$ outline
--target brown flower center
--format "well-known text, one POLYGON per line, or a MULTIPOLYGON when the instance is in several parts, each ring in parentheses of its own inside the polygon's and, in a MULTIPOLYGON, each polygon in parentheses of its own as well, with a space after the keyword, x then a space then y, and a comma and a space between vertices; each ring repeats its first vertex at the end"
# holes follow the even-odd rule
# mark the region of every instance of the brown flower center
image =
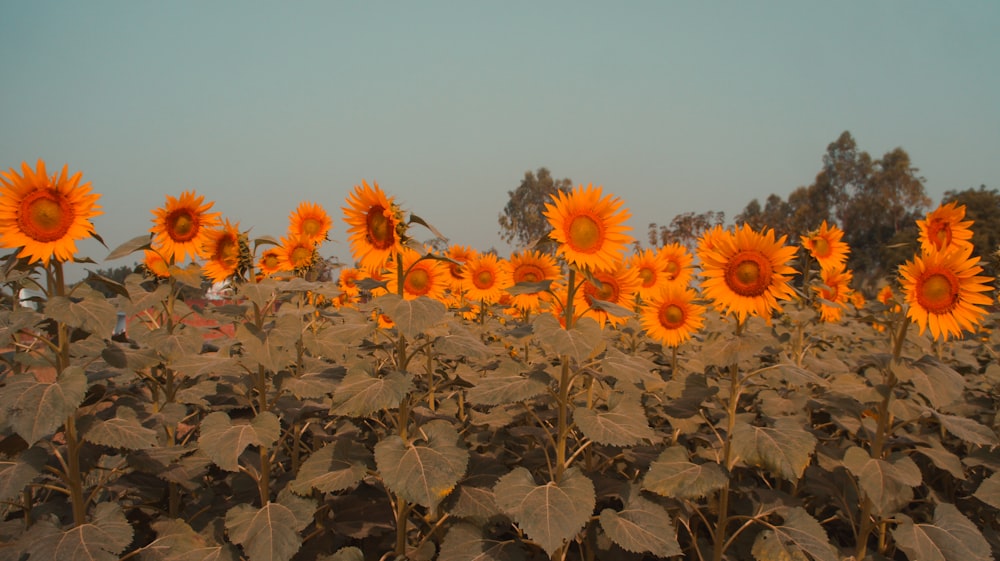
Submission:
POLYGON ((17 219, 19 228, 25 235, 38 242, 51 242, 61 239, 66 235, 73 223, 75 216, 74 208, 67 199, 56 191, 43 189, 34 191, 22 200, 20 211, 17 219))
POLYGON ((814 236, 812 239, 812 247, 814 256, 818 258, 824 258, 830 256, 832 249, 827 238, 820 236, 814 236))
POLYGON ((957 303, 959 291, 959 281, 950 271, 941 270, 917 282, 917 299, 919 304, 930 313, 943 314, 950 312, 957 303))
POLYGON ((724 278, 727 285, 734 293, 746 297, 756 297, 766 292, 771 283, 772 271, 770 261, 757 251, 743 250, 730 259, 725 269, 724 278))
POLYGON ((659 321, 662 326, 667 329, 676 329, 683 326, 685 318, 684 310, 676 304, 670 303, 660 307, 659 314, 659 321))
POLYGON ((480 290, 484 290, 492 288, 495 282, 495 275, 491 270, 485 269, 481 269, 474 275, 473 280, 474 285, 480 290))
POLYGON ((664 269, 667 274, 667 278, 670 280, 674 280, 679 273, 681 268, 679 264, 675 261, 669 261, 664 269))
POLYGON ((301 223, 302 232, 309 237, 314 237, 319 235, 322 230, 322 223, 315 218, 307 218, 301 223))
POLYGON ((642 281, 642 288, 648 288, 654 285, 656 280, 656 276, 654 271, 647 267, 643 267, 639 269, 638 274, 642 281))
POLYGON ((590 304, 596 299, 614 303, 618 301, 620 292, 620 288, 616 282, 612 279, 598 279, 600 286, 598 286, 593 283, 588 282, 585 287, 585 296, 590 304))
POLYGON ((404 284, 404 289, 409 293, 416 295, 424 295, 428 293, 431 287, 431 277, 427 270, 422 268, 414 268, 406 276, 404 284))
POLYGON ((515 283, 526 282, 537 282, 545 278, 544 272, 538 267, 530 264, 528 265, 521 265, 513 272, 513 279, 515 283))
POLYGON ((585 215, 573 217, 569 225, 567 240, 570 246, 576 251, 588 253, 592 253, 600 250, 604 239, 604 233, 600 222, 589 216, 585 215))
POLYGON ((385 216, 385 210, 381 205, 371 206, 367 215, 367 234, 368 240, 376 249, 383 250, 392 247, 394 243, 394 229, 392 223, 389 218, 385 216))
POLYGON ((312 259, 313 253, 311 250, 305 247, 299 246, 293 249, 290 256, 290 260, 294 268, 303 267, 309 265, 312 259))

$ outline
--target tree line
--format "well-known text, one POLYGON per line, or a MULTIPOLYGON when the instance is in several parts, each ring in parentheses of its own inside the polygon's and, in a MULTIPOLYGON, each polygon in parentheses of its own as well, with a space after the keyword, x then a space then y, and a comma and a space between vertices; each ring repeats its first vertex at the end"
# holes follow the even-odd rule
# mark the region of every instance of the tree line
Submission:
MULTIPOLYGON (((733 224, 748 224, 756 229, 770 227, 794 244, 802 236, 816 229, 825 221, 838 226, 845 231, 844 239, 851 247, 849 266, 862 286, 870 286, 886 275, 894 274, 897 267, 912 256, 918 245, 916 220, 923 218, 933 204, 925 189, 926 181, 903 148, 898 147, 877 158, 860 149, 850 132, 846 131, 827 146, 820 169, 811 184, 795 188, 786 198, 772 192, 762 202, 754 197, 733 219, 733 224)), ((517 189, 508 192, 509 200, 499 217, 500 236, 506 242, 519 247, 530 246, 547 234, 548 226, 542 212, 546 201, 556 192, 572 189, 571 179, 556 179, 543 166, 534 173, 527 171, 517 189)), ((981 187, 946 191, 940 203, 957 202, 966 206, 966 219, 973 220, 975 254, 981 256, 987 273, 995 276, 998 271, 995 255, 1000 244, 1000 191, 981 187)), ((724 212, 707 211, 702 213, 688 212, 677 215, 666 225, 648 224, 647 241, 652 248, 678 242, 692 249, 702 233, 717 225, 725 225, 724 212)))

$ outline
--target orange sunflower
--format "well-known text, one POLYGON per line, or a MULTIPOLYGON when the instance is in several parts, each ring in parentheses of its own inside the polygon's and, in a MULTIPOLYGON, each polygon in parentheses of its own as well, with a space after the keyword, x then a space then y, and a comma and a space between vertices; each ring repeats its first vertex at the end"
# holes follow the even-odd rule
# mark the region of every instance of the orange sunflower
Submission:
POLYGON ((369 269, 379 268, 403 249, 401 234, 406 233, 401 210, 394 202, 394 198, 386 196, 375 182, 371 188, 364 180, 360 186, 356 186, 347 199, 348 207, 342 207, 345 221, 349 226, 348 231, 352 253, 362 266, 369 269))
POLYGON ((936 250, 941 251, 957 247, 972 246, 971 239, 973 234, 969 227, 975 222, 971 220, 965 221, 966 207, 954 201, 946 205, 942 205, 926 215, 925 220, 916 220, 919 230, 919 240, 922 251, 936 250))
POLYGON ((258 261, 258 267, 261 273, 265 275, 273 275, 284 270, 281 258, 281 250, 277 247, 270 247, 264 251, 258 261))
POLYGON ((144 250, 144 260, 143 264, 147 271, 156 277, 165 278, 170 277, 169 265, 157 251, 151 250, 144 250))
POLYGON ((890 285, 885 285, 880 290, 877 295, 877 300, 888 307, 895 297, 892 289, 890 285))
POLYGON ((192 191, 184 191, 178 199, 168 195, 164 206, 152 211, 154 215, 154 225, 150 230, 154 235, 153 245, 159 249, 164 258, 171 262, 182 262, 189 254, 192 258, 209 256, 202 252, 211 231, 219 226, 221 213, 217 212, 212 213, 208 212, 214 202, 203 204, 204 196, 198 196, 192 191))
MULTIPOLYGON (((438 300, 443 299, 450 282, 450 276, 447 269, 440 260, 429 258, 424 258, 419 252, 405 248, 402 255, 404 275, 402 296, 406 299, 413 299, 424 296, 438 300)), ((395 271, 386 275, 388 281, 387 288, 390 293, 398 294, 398 279, 395 271)))
POLYGON ((628 316, 617 313, 611 313, 599 307, 603 303, 608 303, 616 305, 626 310, 633 310, 637 291, 641 283, 637 269, 628 267, 624 259, 618 259, 610 269, 592 272, 592 278, 596 283, 589 279, 584 281, 581 288, 577 291, 574 305, 578 311, 583 311, 582 315, 592 317, 603 326, 606 322, 616 326, 627 321, 628 316))
POLYGON ((332 226, 332 220, 326 212, 320 205, 310 202, 301 202, 296 210, 289 215, 289 237, 299 237, 314 243, 319 244, 327 239, 327 235, 332 226))
POLYGON ((852 273, 841 266, 825 268, 821 272, 821 285, 813 286, 813 289, 822 300, 818 303, 821 321, 828 322, 838 322, 842 319, 844 307, 851 297, 850 284, 853 277, 852 273))
POLYGON ((802 237, 802 244, 818 262, 821 270, 836 267, 842 267, 846 262, 849 252, 849 246, 842 240, 844 233, 837 225, 829 226, 824 220, 820 228, 802 237))
POLYGON ((983 267, 978 266, 979 257, 971 257, 972 245, 949 251, 928 251, 899 267, 899 274, 902 287, 908 307, 907 314, 920 328, 921 335, 928 326, 933 338, 946 340, 952 335, 961 338, 963 330, 973 331, 987 312, 982 306, 990 305, 994 300, 985 294, 993 289, 988 284, 994 279, 984 276, 978 276, 983 267))
POLYGON ((628 209, 621 209, 622 201, 616 197, 602 195, 602 188, 589 185, 584 188, 582 184, 570 192, 560 191, 553 196, 554 201, 546 204, 544 214, 553 228, 550 237, 559 243, 558 252, 571 264, 581 268, 604 269, 612 268, 614 262, 632 240, 625 232, 631 229, 623 224, 630 216, 628 209))
POLYGON ((641 300, 647 301, 659 293, 668 281, 669 275, 666 271, 668 263, 662 253, 648 249, 634 253, 629 260, 629 264, 637 273, 640 283, 637 293, 641 300))
POLYGON ((456 244, 449 247, 445 256, 455 263, 447 263, 451 278, 451 290, 454 292, 460 292, 462 288, 463 276, 463 265, 471 258, 478 256, 478 252, 474 249, 456 244))
POLYGON ((692 335, 703 327, 705 307, 694 303, 697 298, 695 291, 680 285, 668 285, 641 307, 640 321, 648 336, 670 346, 676 347, 690 339, 692 335))
POLYGON ((498 258, 495 254, 488 253, 479 255, 468 260, 463 267, 464 274, 463 287, 467 299, 472 302, 482 302, 488 304, 498 302, 506 289, 513 285, 511 273, 507 262, 498 258))
POLYGON ((785 235, 776 241, 773 230, 768 229, 759 233, 745 223, 742 228, 719 235, 713 241, 714 249, 699 245, 699 254, 705 278, 702 286, 705 296, 713 301, 713 305, 723 314, 734 314, 740 323, 751 315, 759 315, 769 322, 773 311, 779 309, 778 299, 792 299, 794 292, 788 282, 796 272, 789 264, 797 250, 793 247, 784 245, 785 235))
POLYGON ((0 172, 0 246, 7 248, 21 248, 18 257, 28 259, 30 263, 41 261, 46 267, 52 257, 61 263, 72 259, 77 250, 75 241, 96 234, 90 219, 102 213, 96 202, 101 195, 91 193, 90 182, 80 184, 81 172, 68 176, 68 166, 64 166, 60 174, 47 175, 44 161, 40 159, 34 171, 26 162, 22 163, 22 175, 12 168, 7 172, 0 172))
MULTIPOLYGON (((525 250, 511 254, 509 261, 512 286, 521 283, 533 283, 559 279, 560 271, 555 260, 550 255, 534 250, 525 250)), ((541 292, 516 294, 511 297, 513 306, 523 311, 528 310, 536 311, 540 308, 542 299, 547 299, 549 293, 541 292)))
POLYGON ((241 235, 238 228, 238 224, 231 224, 227 218, 222 226, 208 232, 205 237, 201 252, 208 259, 203 266, 203 271, 206 277, 216 283, 224 281, 236 273, 240 265, 240 260, 242 252, 241 243, 241 235))
MULTIPOLYGON (((673 243, 661 247, 658 252, 659 256, 664 261, 664 270, 667 283, 683 287, 687 287, 690 283, 694 275, 693 262, 693 257, 688 249, 679 243, 673 243)), ((722 227, 718 227, 720 232, 722 227)))
POLYGON ((360 269, 354 268, 345 268, 340 271, 337 283, 339 289, 344 293, 350 296, 358 296, 360 293, 360 288, 356 283, 360 280, 368 277, 360 269))
POLYGON ((291 237, 287 238, 282 238, 281 243, 278 247, 279 261, 282 270, 293 271, 307 269, 316 261, 316 243, 304 237, 291 237))

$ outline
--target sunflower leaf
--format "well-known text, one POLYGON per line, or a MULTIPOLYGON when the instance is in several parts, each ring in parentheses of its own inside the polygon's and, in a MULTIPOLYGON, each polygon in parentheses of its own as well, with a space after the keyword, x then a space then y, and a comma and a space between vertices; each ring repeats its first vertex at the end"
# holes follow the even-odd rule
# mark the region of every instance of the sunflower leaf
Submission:
POLYGON ((653 440, 655 436, 653 429, 649 426, 646 413, 642 406, 640 399, 636 396, 626 396, 612 404, 606 411, 600 411, 592 408, 582 407, 577 407, 573 414, 573 420, 585 436, 596 443, 614 446, 628 446, 642 443, 647 440, 653 440))
POLYGON ((15 375, 8 378, 0 393, 0 419, 6 419, 12 429, 16 432, 30 445, 54 433, 77 408, 82 403, 87 387, 87 379, 81 368, 74 365, 63 370, 53 383, 41 382, 29 373, 15 375))
POLYGON ((664 450, 650 466, 642 481, 642 488, 669 498, 696 499, 706 496, 718 489, 722 488, 728 480, 726 473, 719 464, 714 463, 696 464, 689 461, 686 449, 681 446, 673 446, 664 450))
POLYGON ((321 492, 332 492, 344 490, 358 483, 367 474, 367 459, 370 455, 367 449, 356 445, 352 438, 343 438, 316 451, 302 464, 295 479, 289 483, 289 489, 293 492, 305 496, 315 489, 321 492))
POLYGON ((676 537, 676 530, 666 509, 660 505, 643 497, 636 490, 629 495, 622 511, 617 511, 607 508, 600 512, 600 525, 611 539, 622 548, 633 553, 648 552, 656 556, 665 558, 683 554, 676 537))
POLYGON ((872 458, 869 453, 856 446, 852 446, 844 454, 843 463, 849 472, 857 478, 861 488, 872 502, 875 514, 888 516, 912 498, 912 488, 922 484, 922 475, 916 464, 907 456, 900 456, 887 460, 872 458))
POLYGON ((830 543, 825 530, 809 513, 800 507, 791 507, 781 513, 784 520, 780 526, 775 526, 758 534, 752 547, 752 553, 758 561, 769 561, 802 560, 811 559, 815 561, 838 561, 839 557, 836 550, 830 543))
POLYGON ((892 535, 898 546, 910 559, 919 559, 923 561, 987 561, 993 558, 990 546, 977 527, 952 504, 943 503, 936 506, 932 522, 916 524, 906 515, 900 514, 896 517, 902 521, 892 530, 892 535))
POLYGON ((533 322, 535 338, 543 347, 549 349, 557 355, 565 355, 581 362, 603 350, 605 343, 600 325, 593 319, 588 317, 580 318, 571 329, 564 329, 557 318, 550 314, 541 314, 533 322))
POLYGON ((79 301, 61 296, 53 296, 46 302, 44 314, 49 317, 70 327, 79 328, 103 338, 110 338, 117 322, 117 311, 113 305, 95 291, 91 290, 79 301))
POLYGON ((266 411, 259 414, 251 421, 234 423, 225 412, 216 411, 206 416, 202 421, 198 441, 200 449, 209 456, 216 465, 228 471, 239 471, 239 455, 250 445, 263 446, 267 447, 274 443, 280 435, 280 422, 274 414, 266 411))
POLYGON ((410 375, 398 372, 392 372, 383 377, 377 377, 372 375, 364 369, 352 369, 342 380, 332 398, 331 414, 358 417, 366 416, 380 410, 391 409, 397 407, 403 398, 409 391, 412 384, 412 379, 410 375))
POLYGON ((145 234, 135 237, 119 245, 105 257, 105 261, 115 260, 126 256, 138 251, 151 248, 152 238, 152 234, 145 234))
POLYGON ((465 473, 469 459, 469 451, 459 445, 459 433, 445 420, 434 420, 420 428, 420 440, 406 441, 395 435, 382 439, 374 448, 376 465, 387 487, 405 500, 434 509, 452 490, 465 473))
POLYGON ((378 297, 374 301, 393 321, 400 334, 411 340, 415 339, 429 328, 443 320, 446 312, 446 306, 440 301, 424 296, 411 300, 407 300, 396 294, 387 294, 378 297))
POLYGON ((444 536, 438 561, 521 561, 525 558, 521 547, 517 542, 510 540, 502 541, 485 537, 481 528, 469 523, 459 523, 452 526, 444 536))
POLYGON ((81 419, 80 432, 84 439, 92 443, 100 445, 131 450, 139 450, 151 448, 157 445, 157 431, 143 426, 139 421, 136 412, 128 407, 120 406, 116 409, 114 418, 106 420, 88 416, 86 424, 81 419))
POLYGON ((233 542, 242 546, 250 561, 289 561, 300 549, 303 540, 298 531, 305 527, 291 508, 279 503, 270 502, 262 508, 258 509, 248 504, 240 504, 228 511, 225 516, 225 526, 230 538, 233 542))
POLYGON ((591 479, 574 467, 565 471, 559 482, 548 482, 539 486, 530 471, 523 467, 517 467, 498 481, 494 489, 497 505, 516 522, 529 538, 537 543, 550 555, 579 532, 589 520, 594 509, 596 498, 594 485, 591 479))
POLYGON ((797 481, 802 475, 810 460, 817 443, 816 437, 801 426, 801 422, 793 418, 782 417, 776 420, 773 427, 764 427, 754 426, 737 420, 731 439, 733 452, 744 459, 748 464, 763 466, 775 475, 790 481, 797 481))
POLYGON ((27 485, 42 473, 48 458, 48 454, 42 447, 34 446, 22 452, 13 460, 0 459, 0 501, 8 501, 18 496, 27 485))

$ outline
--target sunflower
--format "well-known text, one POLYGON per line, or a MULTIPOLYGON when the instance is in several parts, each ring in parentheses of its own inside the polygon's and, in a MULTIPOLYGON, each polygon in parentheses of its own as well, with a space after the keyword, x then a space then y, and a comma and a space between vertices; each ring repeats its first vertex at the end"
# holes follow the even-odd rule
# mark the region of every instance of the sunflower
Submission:
POLYGON ((363 278, 368 276, 361 270, 356 268, 343 268, 340 272, 337 282, 337 285, 341 292, 353 297, 360 295, 360 288, 356 283, 363 278))
POLYGON ((265 250, 258 261, 258 269, 265 275, 273 275, 284 270, 281 258, 281 249, 277 247, 272 247, 265 250))
POLYGON ((640 282, 637 292, 638 297, 643 301, 647 301, 659 293, 663 286, 668 282, 667 263, 662 254, 649 248, 635 253, 629 259, 629 266, 636 271, 640 282))
MULTIPOLYGON (((512 286, 521 283, 533 283, 559 279, 560 271, 554 258, 547 254, 534 250, 526 250, 512 254, 508 262, 510 269, 512 286)), ((549 293, 543 292, 535 292, 533 293, 522 293, 513 295, 511 302, 513 306, 523 311, 528 310, 536 311, 540 308, 542 299, 547 299, 549 293)))
POLYGON ((703 232, 697 243, 696 253, 699 255, 706 252, 715 250, 719 240, 727 238, 731 233, 723 228, 721 224, 716 224, 711 228, 703 232))
MULTIPOLYGON (((664 262, 664 268, 665 278, 668 284, 677 285, 683 287, 689 286, 694 274, 693 265, 693 257, 688 249, 679 243, 674 243, 663 246, 659 249, 658 254, 659 258, 664 262)), ((718 227, 720 232, 722 227, 718 227)))
POLYGON ((887 284, 881 288, 877 295, 877 300, 887 307, 894 299, 894 294, 891 286, 887 284))
POLYGON ((68 178, 68 166, 64 166, 60 174, 47 175, 44 161, 40 159, 34 171, 26 162, 22 163, 22 175, 12 168, 7 172, 0 172, 0 246, 7 248, 21 248, 18 257, 28 259, 30 263, 41 261, 46 267, 52 257, 61 263, 72 259, 77 250, 75 241, 96 234, 90 219, 102 213, 96 202, 101 195, 91 193, 90 182, 79 184, 83 173, 77 172, 68 178))
MULTIPOLYGON (((406 299, 413 299, 424 296, 438 300, 443 299, 450 282, 450 277, 447 269, 439 259, 425 258, 418 252, 410 249, 404 249, 402 256, 404 275, 402 296, 406 299)), ((387 288, 390 293, 398 294, 398 279, 396 273, 387 274, 388 281, 387 288)))
POLYGON ((461 292, 463 279, 463 266, 465 262, 474 257, 478 256, 478 252, 474 249, 456 244, 449 246, 446 253, 446 257, 453 262, 447 263, 451 279, 451 287, 452 292, 457 293, 461 292))
POLYGON ((213 206, 213 202, 202 204, 204 197, 198 196, 192 191, 184 191, 178 199, 168 195, 164 206, 152 211, 154 215, 154 225, 150 230, 154 235, 153 245, 158 246, 165 259, 171 262, 182 262, 189 254, 192 258, 209 256, 202 251, 211 231, 220 225, 220 212, 209 213, 208 210, 213 206))
POLYGON ((238 271, 243 251, 241 245, 241 235, 238 229, 238 224, 231 224, 227 218, 220 228, 209 231, 202 246, 202 252, 207 260, 203 266, 203 272, 209 279, 216 283, 221 282, 232 276, 238 271))
POLYGON ((907 314, 920 328, 921 335, 928 326, 934 338, 946 340, 952 335, 961 338, 963 330, 973 331, 986 313, 982 306, 989 305, 994 301, 984 293, 993 289, 987 283, 993 282, 991 277, 979 276, 983 269, 978 265, 979 257, 971 257, 972 245, 949 251, 930 251, 914 257, 899 268, 900 281, 908 307, 907 314))
POLYGON ((316 248, 316 243, 306 238, 305 237, 294 237, 282 238, 281 243, 278 247, 280 266, 281 270, 292 271, 300 271, 305 270, 312 266, 317 257, 316 248))
POLYGON ((602 325, 609 323, 613 326, 623 323, 628 319, 628 315, 621 315, 626 310, 633 311, 636 295, 641 282, 637 270, 628 266, 624 259, 618 259, 609 270, 594 271, 589 279, 584 281, 581 288, 577 290, 574 305, 578 311, 583 311, 582 315, 592 317, 602 325), (621 313, 610 313, 601 307, 602 303, 606 303, 622 307, 621 313))
POLYGON ((694 303, 698 296, 694 290, 678 285, 668 285, 641 307, 640 321, 648 336, 670 346, 676 347, 690 339, 692 335, 703 327, 705 307, 694 303))
POLYGON ((850 283, 853 277, 852 273, 840 266, 824 268, 821 272, 821 284, 812 287, 822 301, 818 302, 821 321, 828 322, 838 322, 842 319, 844 307, 850 298, 850 283))
POLYGON ((511 273, 507 262, 498 258, 495 254, 486 253, 476 256, 466 262, 463 268, 464 272, 463 288, 466 298, 473 302, 480 302, 488 304, 498 302, 506 289, 513 285, 511 273))
POLYGON ((404 248, 401 234, 405 233, 405 225, 402 221, 402 211, 395 203, 393 198, 386 196, 375 182, 371 188, 364 180, 361 186, 356 186, 347 199, 348 207, 342 207, 345 221, 349 226, 348 231, 352 253, 363 267, 371 269, 380 268, 404 248))
POLYGON ((570 192, 556 192, 553 203, 546 203, 544 214, 553 228, 550 237, 559 243, 558 252, 571 264, 581 268, 608 269, 631 241, 631 237, 623 233, 631 229, 623 224, 631 216, 627 209, 621 209, 622 201, 610 195, 602 197, 602 188, 589 185, 584 188, 582 184, 570 192))
POLYGON ((842 240, 844 232, 835 225, 829 226, 824 219, 819 229, 809 233, 801 238, 802 244, 819 264, 820 270, 835 267, 842 267, 846 262, 849 252, 849 246, 842 240))
POLYGON ((975 222, 971 220, 965 221, 966 207, 954 201, 946 205, 942 205, 926 215, 925 220, 916 220, 919 230, 919 240, 922 251, 936 250, 942 251, 957 247, 963 247, 972 245, 971 240, 973 234, 969 227, 975 222))
POLYGON ((741 322, 751 315, 759 315, 769 322, 772 312, 779 308, 777 299, 791 299, 794 293, 788 282, 796 271, 788 264, 794 256, 796 248, 784 245, 785 235, 776 241, 773 230, 768 229, 764 232, 757 232, 745 223, 742 228, 719 235, 713 241, 713 250, 704 245, 699 245, 699 254, 705 278, 702 286, 705 296, 713 301, 714 306, 722 313, 733 314, 741 322))
POLYGON ((289 216, 289 236, 303 238, 318 245, 327 239, 327 235, 332 225, 332 220, 326 212, 320 205, 309 202, 301 202, 296 210, 289 216))
POLYGON ((144 258, 143 265, 148 272, 155 277, 164 278, 170 277, 169 265, 158 251, 152 250, 144 250, 144 258))

